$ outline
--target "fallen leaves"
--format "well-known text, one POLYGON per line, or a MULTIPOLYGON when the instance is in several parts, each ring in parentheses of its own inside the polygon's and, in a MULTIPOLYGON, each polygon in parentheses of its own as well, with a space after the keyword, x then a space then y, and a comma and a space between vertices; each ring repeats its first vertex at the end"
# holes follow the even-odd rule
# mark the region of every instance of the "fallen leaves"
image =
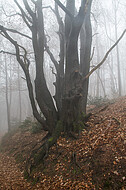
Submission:
POLYGON ((7 156, 6 154, 1 154, 0 152, 0 189, 3 190, 7 189, 10 190, 16 190, 14 189, 18 190, 31 189, 32 187, 25 179, 24 181, 24 177, 17 165, 15 161, 12 157, 7 156))
POLYGON ((25 190, 29 189, 56 190, 65 189, 74 190, 91 190, 108 188, 109 189, 117 189, 125 190, 126 184, 126 155, 125 157, 126 149, 126 97, 125 97, 112 104, 102 108, 97 108, 93 110, 93 114, 87 122, 88 130, 84 129, 79 139, 75 140, 69 139, 71 138, 60 137, 55 145, 50 149, 48 158, 44 160, 44 166, 40 165, 36 170, 33 175, 32 181, 28 182, 24 180, 23 173, 23 165, 26 161, 26 157, 28 157, 33 146, 41 146, 41 139, 43 136, 43 134, 31 135, 27 130, 23 135, 20 131, 14 134, 11 138, 8 138, 8 142, 5 146, 6 154, 0 152, 0 190, 9 189, 19 190, 21 189, 25 190), (18 155, 19 161, 23 158, 19 155, 23 155, 24 161, 17 164, 14 159, 18 155), (72 160, 72 154, 76 152, 76 160, 72 160), (10 156, 7 155, 8 151, 9 151, 10 156), (19 168, 20 165, 21 171, 19 168))

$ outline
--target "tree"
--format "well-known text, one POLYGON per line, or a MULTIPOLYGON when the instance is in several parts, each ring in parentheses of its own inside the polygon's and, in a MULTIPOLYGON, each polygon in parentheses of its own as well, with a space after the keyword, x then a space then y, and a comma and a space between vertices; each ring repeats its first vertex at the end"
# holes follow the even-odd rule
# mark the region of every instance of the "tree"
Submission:
POLYGON ((91 5, 92 1, 82 1, 80 10, 79 11, 76 17, 75 14, 75 1, 67 1, 66 8, 60 5, 58 0, 57 2, 60 7, 64 10, 66 14, 65 21, 65 29, 66 61, 64 79, 64 88, 62 104, 62 108, 61 115, 63 122, 64 126, 65 126, 67 131, 73 130, 73 123, 77 123, 78 119, 82 112, 86 112, 87 90, 88 92, 88 79, 83 84, 83 77, 88 73, 90 65, 90 61, 91 41, 91 36, 92 36, 90 20, 90 13, 91 5), (82 52, 80 58, 81 57, 81 66, 79 62, 78 47, 78 39, 82 25, 83 25, 84 31, 84 36, 81 35, 81 46, 85 38, 86 40, 86 48, 81 51, 82 52))
POLYGON ((19 14, 31 32, 31 36, 29 36, 13 29, 9 29, 0 25, 1 34, 11 42, 15 48, 16 53, 15 54, 18 62, 22 68, 25 74, 28 89, 34 117, 41 123, 44 130, 47 130, 50 137, 44 144, 40 155, 39 160, 43 158, 46 153, 46 144, 48 144, 48 147, 52 146, 56 141, 60 134, 63 130, 68 133, 74 130, 74 126, 76 125, 79 131, 78 121, 82 113, 86 113, 86 105, 88 89, 88 81, 89 77, 97 68, 101 66, 106 59, 109 53, 118 43, 123 36, 125 31, 120 38, 111 48, 106 54, 103 60, 94 68, 89 72, 90 65, 90 61, 91 43, 92 37, 90 17, 90 12, 91 8, 92 0, 82 0, 80 8, 77 14, 75 14, 75 0, 67 0, 66 7, 58 0, 55 0, 55 10, 53 10, 56 16, 59 26, 59 32, 58 32, 60 43, 60 57, 59 63, 55 59, 48 46, 44 28, 43 9, 42 4, 42 0, 36 0, 38 1, 31 0, 31 5, 27 0, 23 0, 24 5, 25 9, 21 7, 17 0, 14 0, 19 9, 21 13, 19 14), (9 32, 18 34, 31 40, 33 48, 34 53, 36 74, 35 83, 35 87, 36 102, 35 100, 34 93, 29 70, 30 62, 26 48, 22 46, 11 36, 9 32), (56 81, 54 84, 56 88, 56 93, 53 99, 49 90, 47 84, 44 73, 44 51, 46 50, 55 66, 56 74, 52 67, 52 71, 56 77, 56 81), (78 42, 80 31, 83 25, 84 30, 80 40, 81 40, 81 47, 84 47, 83 52, 80 53, 81 59, 81 63, 79 62, 78 47, 78 42), (59 13, 58 6, 65 12, 65 25, 59 13), (40 109, 41 113, 37 110, 36 101, 40 109), (57 102, 55 107, 54 99, 57 102), (43 112, 44 117, 40 116, 43 112), (86 39, 84 44, 83 40, 86 39))
MULTIPOLYGON (((121 91, 122 93, 122 87, 120 86, 122 86, 121 82, 121 78, 120 63, 120 59, 119 48, 117 44, 116 49, 117 57, 117 61, 118 75, 118 82, 119 96, 123 95, 122 94, 121 91)), ((115 24, 114 22, 115 28, 115 39, 117 42, 118 36, 118 28, 117 17, 117 13, 119 6, 119 1, 117 0, 118 1, 113 1, 114 11, 114 16, 115 24)))
MULTIPOLYGON (((26 79, 30 98, 34 116, 42 125, 45 130, 48 130, 50 135, 53 135, 57 129, 60 133, 62 129, 56 128, 58 120, 62 121, 62 126, 65 126, 65 130, 68 131, 73 130, 73 125, 77 120, 83 109, 81 105, 83 100, 83 86, 82 81, 83 77, 80 73, 79 67, 78 44, 78 39, 81 27, 85 19, 90 17, 85 15, 90 15, 91 0, 86 2, 86 0, 81 2, 81 7, 76 17, 75 14, 75 1, 67 1, 66 7, 58 1, 56 1, 55 8, 57 19, 59 23, 60 53, 60 60, 59 64, 55 63, 56 72, 56 95, 54 98, 56 101, 57 108, 55 107, 53 99, 48 89, 44 74, 43 66, 44 60, 44 46, 49 52, 46 42, 46 37, 44 31, 44 25, 42 7, 42 0, 32 1, 35 8, 34 12, 27 0, 23 0, 25 10, 21 7, 17 0, 14 1, 20 10, 22 19, 30 30, 32 35, 32 37, 27 36, 18 32, 18 34, 22 35, 32 40, 33 50, 34 50, 36 71, 35 86, 36 100, 38 104, 40 109, 44 116, 44 118, 42 118, 36 107, 35 100, 33 92, 33 88, 30 77, 29 69, 30 61, 27 55, 27 50, 16 42, 9 33, 10 32, 14 33, 18 31, 0 26, 1 34, 6 38, 14 45, 16 52, 16 57, 18 62, 22 68, 25 74, 26 79), (57 4, 64 10, 66 14, 65 21, 65 27, 59 14, 57 4), (64 72, 64 56, 66 58, 65 73, 64 72), (25 54, 21 55, 22 50, 25 54), (65 34, 61 32, 64 30, 65 34), (67 46, 64 48, 64 44, 67 46)), ((55 142, 57 135, 55 139, 51 142, 49 146, 55 142)), ((86 20, 84 25, 86 28, 86 20)))
POLYGON ((10 106, 8 92, 8 75, 7 71, 8 73, 7 68, 7 64, 6 55, 5 57, 5 74, 6 88, 6 93, 5 91, 6 96, 6 100, 7 112, 7 117, 8 129, 9 133, 11 129, 10 116, 10 106))

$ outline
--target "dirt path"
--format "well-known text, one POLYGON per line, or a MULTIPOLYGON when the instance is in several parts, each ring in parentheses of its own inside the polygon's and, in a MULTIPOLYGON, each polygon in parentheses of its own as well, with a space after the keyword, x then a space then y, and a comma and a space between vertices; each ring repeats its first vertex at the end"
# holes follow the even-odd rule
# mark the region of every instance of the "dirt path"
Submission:
POLYGON ((31 185, 25 180, 24 181, 23 173, 21 173, 21 172, 18 168, 17 164, 16 164, 14 159, 9 157, 4 154, 1 154, 0 152, 0 190, 20 190, 33 189, 31 185))

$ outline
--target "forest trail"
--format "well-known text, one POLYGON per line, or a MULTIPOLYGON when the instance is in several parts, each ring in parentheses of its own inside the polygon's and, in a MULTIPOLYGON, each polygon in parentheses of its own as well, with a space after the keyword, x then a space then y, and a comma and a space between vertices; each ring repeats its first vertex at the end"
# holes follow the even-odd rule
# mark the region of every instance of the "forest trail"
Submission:
POLYGON ((126 190, 126 96, 113 102, 109 102, 106 104, 95 108, 91 110, 92 115, 86 123, 81 135, 79 139, 74 140, 70 138, 60 137, 57 142, 57 145, 55 145, 50 149, 48 157, 45 159, 44 164, 45 168, 40 165, 34 174, 32 181, 27 181, 24 177, 24 164, 26 159, 29 155, 32 148, 37 143, 40 147, 41 143, 41 140, 44 134, 43 132, 35 134, 31 133, 30 128, 23 128, 19 130, 10 136, 6 137, 3 142, 3 147, 4 151, 0 153, 0 190, 29 190, 27 189, 36 190, 67 190, 109 190, 126 190), (73 162, 72 160, 73 152, 76 156, 76 162, 73 162))

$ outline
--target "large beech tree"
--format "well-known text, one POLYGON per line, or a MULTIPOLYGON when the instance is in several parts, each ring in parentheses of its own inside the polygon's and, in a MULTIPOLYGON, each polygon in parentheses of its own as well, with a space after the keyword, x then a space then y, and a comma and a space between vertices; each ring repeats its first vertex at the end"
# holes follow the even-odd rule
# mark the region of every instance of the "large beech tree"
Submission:
POLYGON ((7 38, 10 42, 15 48, 15 55, 19 64, 22 68, 25 74, 28 89, 34 117, 40 122, 44 130, 48 131, 48 135, 50 136, 40 149, 42 149, 37 161, 43 158, 46 153, 46 144, 48 144, 48 147, 52 146, 56 141, 58 137, 63 130, 67 132, 73 131, 75 124, 79 129, 78 121, 82 113, 86 114, 86 107, 88 88, 88 81, 89 77, 98 67, 102 65, 111 50, 116 46, 119 41, 124 35, 125 30, 119 40, 114 44, 106 54, 103 60, 94 68, 89 73, 90 63, 90 59, 92 36, 92 32, 90 19, 90 15, 92 0, 82 0, 80 6, 78 13, 76 12, 75 5, 75 0, 66 0, 66 7, 58 0, 54 0, 55 4, 55 8, 54 10, 51 8, 55 15, 59 26, 59 33, 58 31, 60 45, 60 49, 59 60, 57 61, 52 53, 49 48, 44 30, 44 22, 43 15, 42 0, 30 0, 32 1, 23 0, 23 2, 25 9, 23 9, 17 0, 14 1, 20 10, 20 15, 28 28, 29 28, 32 36, 28 36, 18 31, 0 26, 0 30, 3 37, 7 38), (36 74, 35 83, 35 96, 34 98, 33 88, 30 76, 29 68, 30 62, 27 55, 27 49, 19 45, 18 41, 15 41, 11 35, 11 33, 16 33, 25 37, 32 41, 35 63, 36 74), (46 51, 50 57, 50 58, 54 65, 56 71, 55 76, 56 74, 55 91, 55 95, 56 96, 52 97, 48 88, 44 73, 44 69, 43 65, 44 61, 44 52, 46 51), (62 19, 59 12, 59 6, 65 13, 65 20, 62 19), (78 44, 79 34, 80 36, 80 59, 78 52, 78 44), (41 112, 44 116, 44 119, 39 112, 36 106, 36 100, 41 112), (24 54, 21 54, 23 50, 24 54))

